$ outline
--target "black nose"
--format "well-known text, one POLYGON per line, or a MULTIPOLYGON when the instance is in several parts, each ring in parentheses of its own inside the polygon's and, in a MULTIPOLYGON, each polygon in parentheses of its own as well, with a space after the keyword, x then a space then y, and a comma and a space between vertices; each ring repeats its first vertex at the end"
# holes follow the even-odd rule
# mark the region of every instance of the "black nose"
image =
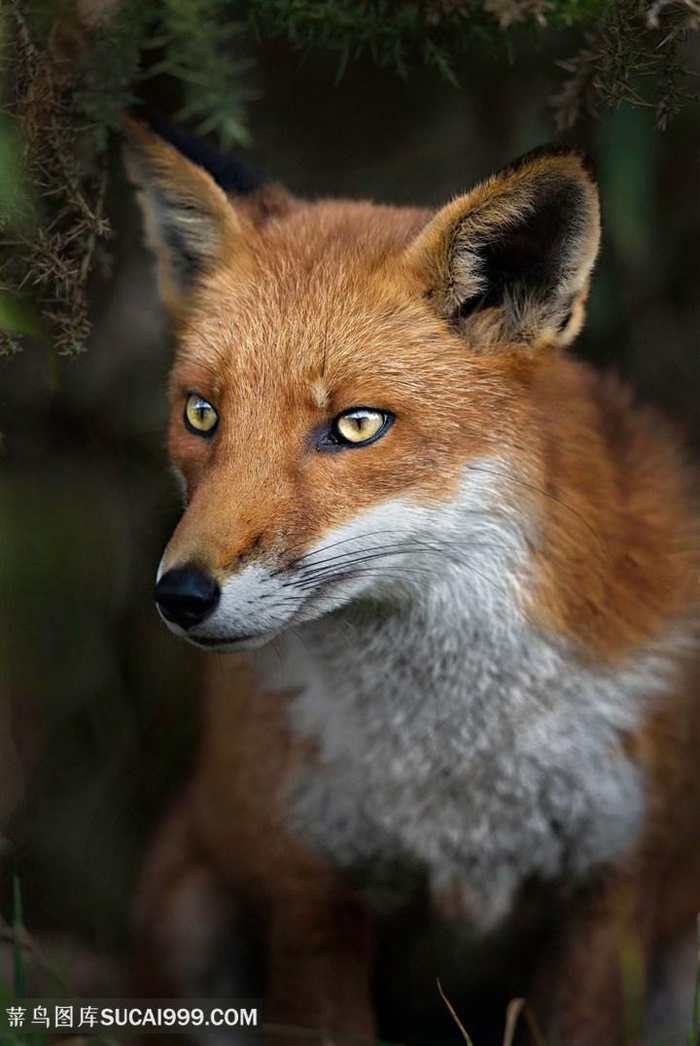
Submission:
POLYGON ((161 576, 155 587, 155 598, 162 615, 168 620, 186 629, 201 622, 212 612, 219 602, 220 592, 218 584, 195 566, 188 565, 171 569, 161 576))

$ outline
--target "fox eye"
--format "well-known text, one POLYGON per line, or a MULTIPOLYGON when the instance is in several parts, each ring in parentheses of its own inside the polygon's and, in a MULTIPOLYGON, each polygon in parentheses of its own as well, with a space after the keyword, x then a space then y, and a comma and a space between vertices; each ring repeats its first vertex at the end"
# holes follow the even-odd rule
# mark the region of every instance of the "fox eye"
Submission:
POLYGON ((196 435, 211 436, 216 428, 218 421, 218 414, 214 407, 205 399, 197 393, 190 393, 187 397, 184 412, 184 422, 186 427, 196 435))
POLYGON ((331 442, 337 445, 354 446, 369 444, 382 436, 393 420, 392 416, 382 411, 362 407, 354 408, 339 415, 331 423, 329 435, 331 442))

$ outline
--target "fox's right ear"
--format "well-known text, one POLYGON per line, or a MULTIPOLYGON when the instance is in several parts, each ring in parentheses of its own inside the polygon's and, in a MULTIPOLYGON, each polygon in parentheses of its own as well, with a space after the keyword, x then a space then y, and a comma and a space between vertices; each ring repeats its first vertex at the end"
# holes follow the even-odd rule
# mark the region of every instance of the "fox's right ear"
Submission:
POLYGON ((175 314, 181 309, 196 279, 202 272, 214 267, 222 256, 228 242, 241 233, 241 224, 225 193, 202 167, 189 161, 177 150, 136 120, 130 118, 125 121, 126 140, 125 161, 128 175, 139 191, 138 197, 145 221, 147 243, 156 255, 160 295, 167 308, 175 314))
POLYGON ((254 228, 272 214, 279 214, 291 205, 292 197, 250 164, 225 157, 207 143, 161 121, 157 133, 133 118, 126 118, 124 123, 126 140, 125 161, 128 175, 139 191, 138 196, 145 222, 147 241, 156 256, 160 295, 167 309, 176 316, 186 308, 190 292, 201 276, 214 268, 229 251, 254 234, 254 228))

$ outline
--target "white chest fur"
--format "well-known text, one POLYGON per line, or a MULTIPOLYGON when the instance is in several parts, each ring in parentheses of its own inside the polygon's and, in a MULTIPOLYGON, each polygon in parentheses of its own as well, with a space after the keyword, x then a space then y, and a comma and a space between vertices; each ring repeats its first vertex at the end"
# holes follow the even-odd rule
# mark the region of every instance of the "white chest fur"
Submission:
POLYGON ((625 851, 636 839, 645 813, 641 778, 621 747, 620 733, 638 725, 657 673, 651 659, 611 673, 584 663, 565 645, 531 627, 513 597, 520 554, 512 541, 507 554, 510 582, 503 583, 507 540, 502 537, 500 562, 492 543, 475 542, 440 568, 430 560, 423 576, 394 603, 368 599, 301 626, 298 636, 286 635, 282 658, 270 657, 266 685, 301 688, 292 708, 293 729, 318 743, 319 760, 295 781, 289 801, 292 827, 336 863, 349 868, 404 865, 422 869, 435 893, 458 888, 471 899, 476 924, 486 930, 508 914, 517 888, 529 878, 579 878, 625 851))

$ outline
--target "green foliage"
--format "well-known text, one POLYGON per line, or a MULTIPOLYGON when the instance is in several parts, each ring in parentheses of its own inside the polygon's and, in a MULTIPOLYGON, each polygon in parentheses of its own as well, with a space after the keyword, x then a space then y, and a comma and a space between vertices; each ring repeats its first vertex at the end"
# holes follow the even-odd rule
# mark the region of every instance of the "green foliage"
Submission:
POLYGON ((162 0, 161 19, 163 35, 156 40, 164 56, 150 71, 150 75, 163 72, 178 80, 182 86, 184 102, 177 115, 179 119, 193 121, 199 133, 215 132, 224 146, 249 144, 250 139, 246 119, 246 105, 255 95, 245 84, 244 77, 252 63, 236 54, 236 44, 244 27, 231 19, 224 0, 162 0))
POLYGON ((149 5, 135 0, 124 0, 119 7, 119 18, 97 25, 90 34, 89 46, 81 46, 77 51, 70 89, 70 107, 80 125, 86 128, 90 137, 82 147, 99 155, 104 153, 111 133, 120 129, 124 111, 137 100, 135 90, 141 69, 141 54, 150 24, 149 5))
POLYGON ((542 29, 590 23, 604 15, 613 0, 456 0, 427 0, 423 2, 390 3, 386 0, 329 0, 319 3, 309 0, 257 0, 250 8, 250 23, 259 35, 285 35, 294 46, 307 50, 319 47, 340 53, 340 73, 350 61, 369 51, 375 63, 393 66, 401 76, 407 77, 412 64, 417 61, 433 66, 454 83, 460 82, 459 58, 476 45, 506 46, 503 36, 519 28, 542 29))

